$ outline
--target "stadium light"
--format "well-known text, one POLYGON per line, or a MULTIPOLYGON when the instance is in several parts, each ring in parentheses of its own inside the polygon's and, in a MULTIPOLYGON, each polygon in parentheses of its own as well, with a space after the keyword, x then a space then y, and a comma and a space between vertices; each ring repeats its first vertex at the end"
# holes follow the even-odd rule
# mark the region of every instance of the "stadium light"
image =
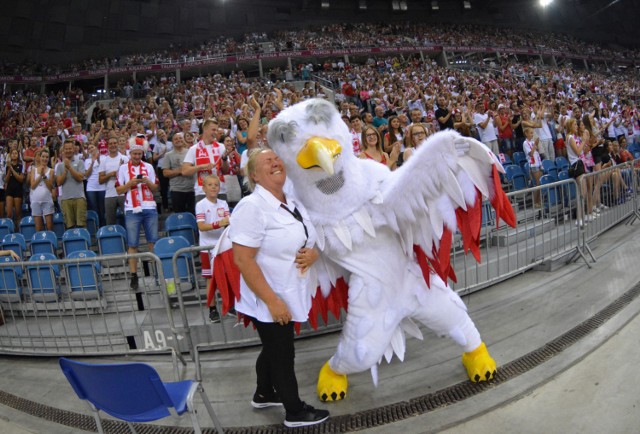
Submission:
POLYGON ((548 6, 554 0, 540 0, 540 6, 544 8, 548 6))

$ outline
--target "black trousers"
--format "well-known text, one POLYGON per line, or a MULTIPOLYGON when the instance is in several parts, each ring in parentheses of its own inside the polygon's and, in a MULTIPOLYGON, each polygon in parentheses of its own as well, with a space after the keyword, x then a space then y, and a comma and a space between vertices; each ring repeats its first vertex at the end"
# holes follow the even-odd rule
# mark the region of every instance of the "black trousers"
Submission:
POLYGON ((172 206, 173 212, 177 213, 184 212, 189 212, 195 215, 195 197, 193 191, 187 192, 171 191, 172 206))
POLYGON ((256 362, 257 384, 257 393, 264 396, 272 396, 274 390, 278 393, 287 412, 292 413, 300 411, 302 407, 302 403, 299 397, 297 380, 295 375, 294 364, 295 353, 294 346, 294 323, 290 322, 284 326, 277 323, 267 323, 261 322, 254 318, 251 318, 256 327, 262 343, 262 350, 256 362))

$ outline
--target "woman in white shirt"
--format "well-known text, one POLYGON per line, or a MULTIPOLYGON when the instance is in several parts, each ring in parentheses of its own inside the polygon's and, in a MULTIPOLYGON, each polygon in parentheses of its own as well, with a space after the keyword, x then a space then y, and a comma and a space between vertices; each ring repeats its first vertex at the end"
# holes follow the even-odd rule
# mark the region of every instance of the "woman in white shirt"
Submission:
POLYGON ((256 149, 250 153, 247 169, 250 186, 256 190, 240 201, 231 215, 229 236, 233 244, 234 260, 241 273, 240 299, 236 304, 236 310, 249 318, 256 325, 263 347, 256 363, 257 387, 251 405, 256 408, 284 405, 286 412, 285 425, 289 427, 312 425, 326 420, 329 415, 328 411, 316 409, 300 401, 294 367, 294 322, 303 322, 307 320, 315 285, 311 281, 308 269, 319 256, 314 247, 316 234, 303 206, 283 191, 286 175, 284 164, 273 151, 266 149, 256 149))
POLYGON ((53 173, 52 169, 48 167, 49 159, 49 150, 45 147, 37 151, 34 162, 31 166, 29 170, 30 199, 32 214, 34 220, 36 231, 43 231, 45 220, 47 230, 53 231, 53 215, 55 210, 52 196, 53 182, 53 173))

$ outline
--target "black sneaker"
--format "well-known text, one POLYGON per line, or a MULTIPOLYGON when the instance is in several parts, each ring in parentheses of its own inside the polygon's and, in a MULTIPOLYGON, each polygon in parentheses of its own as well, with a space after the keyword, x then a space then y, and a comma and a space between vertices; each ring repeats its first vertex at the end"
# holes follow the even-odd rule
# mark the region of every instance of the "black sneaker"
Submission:
POLYGON ((209 318, 210 322, 214 323, 218 323, 221 321, 220 316, 220 315, 217 309, 210 309, 209 314, 209 318))
POLYGON ((323 422, 329 418, 329 411, 317 409, 303 402, 301 410, 295 413, 287 413, 285 418, 284 425, 291 428, 318 424, 323 422))
POLYGON ((255 392, 253 398, 251 402, 252 407, 259 409, 270 407, 281 406, 283 405, 280 398, 274 393, 272 396, 265 396, 261 395, 255 392))
POLYGON ((138 277, 137 275, 133 275, 131 276, 130 285, 130 289, 133 290, 137 290, 139 286, 138 283, 138 277))

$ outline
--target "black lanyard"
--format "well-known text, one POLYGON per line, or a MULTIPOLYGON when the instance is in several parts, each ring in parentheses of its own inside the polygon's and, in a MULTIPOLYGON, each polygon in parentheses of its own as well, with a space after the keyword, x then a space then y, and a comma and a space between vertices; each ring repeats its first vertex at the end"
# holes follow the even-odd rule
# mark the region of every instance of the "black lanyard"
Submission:
POLYGON ((304 244, 303 247, 305 247, 308 240, 309 235, 308 234, 308 230, 299 211, 295 206, 293 211, 292 211, 287 207, 283 204, 281 204, 281 207, 294 217, 295 219, 301 223, 302 223, 305 233, 306 239, 304 244))

